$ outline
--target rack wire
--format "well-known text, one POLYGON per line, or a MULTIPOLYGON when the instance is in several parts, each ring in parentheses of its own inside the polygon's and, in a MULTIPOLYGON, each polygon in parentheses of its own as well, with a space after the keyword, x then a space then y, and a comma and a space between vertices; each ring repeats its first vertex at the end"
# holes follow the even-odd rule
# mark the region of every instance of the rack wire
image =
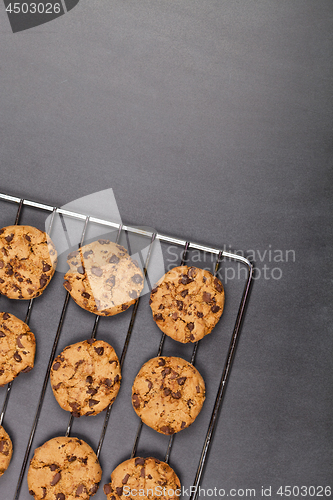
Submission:
MULTIPOLYGON (((190 500, 195 500, 201 480, 221 407, 235 354, 241 326, 248 300, 254 270, 251 262, 241 255, 197 243, 119 223, 90 216, 30 200, 0 193, 0 200, 16 204, 18 207, 14 224, 19 224, 23 206, 32 207, 52 214, 47 232, 51 233, 55 215, 59 215, 66 235, 66 229, 65 217, 85 222, 84 225, 79 246, 83 245, 89 222, 117 230, 116 242, 118 242, 122 232, 136 234, 149 239, 149 246, 143 270, 144 276, 146 278, 153 247, 156 241, 171 244, 183 249, 181 261, 178 265, 184 265, 188 250, 197 250, 215 255, 216 259, 214 274, 216 276, 222 261, 227 258, 245 266, 247 270, 247 275, 244 286, 219 385, 201 453, 194 481, 190 500)), ((25 452, 13 499, 18 500, 20 495, 23 480, 38 424, 52 365, 56 352, 64 322, 70 295, 67 290, 58 325, 50 355, 34 419, 25 452)), ((126 356, 139 306, 140 296, 135 302, 122 351, 120 358, 120 367, 122 367, 126 356)), ((106 412, 96 452, 98 458, 101 452, 112 409, 110 404, 106 412)), ((5 398, 0 416, 0 425, 2 425, 9 400, 13 382, 8 384, 5 398)), ((139 440, 143 424, 140 420, 132 449, 131 458, 136 455, 139 440)), ((175 436, 171 435, 169 440, 164 460, 168 463, 175 436)), ((100 316, 96 315, 90 338, 96 338, 100 316)), ((30 299, 24 322, 29 322, 34 299, 30 299)), ((194 344, 190 362, 194 364, 200 341, 194 344)), ((159 344, 157 356, 162 356, 165 334, 163 334, 159 344)), ((71 414, 67 427, 66 436, 70 435, 74 418, 71 414)))

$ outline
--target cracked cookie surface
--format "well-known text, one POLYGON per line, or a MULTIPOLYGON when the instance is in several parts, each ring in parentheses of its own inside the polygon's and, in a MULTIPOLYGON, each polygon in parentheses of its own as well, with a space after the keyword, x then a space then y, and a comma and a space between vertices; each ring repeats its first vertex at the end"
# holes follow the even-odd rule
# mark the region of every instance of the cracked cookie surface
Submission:
POLYGON ((90 339, 66 347, 55 359, 52 366, 50 377, 52 389, 56 399, 63 409, 71 412, 75 417, 96 415, 109 406, 115 399, 120 388, 121 374, 119 361, 115 351, 111 345, 101 340, 90 339))
POLYGON ((166 463, 151 457, 147 458, 136 457, 128 460, 118 465, 111 475, 111 482, 104 486, 104 492, 107 496, 107 500, 124 500, 138 496, 143 499, 156 500, 179 500, 179 495, 175 492, 181 488, 179 479, 173 469, 166 463), (130 491, 133 491, 133 495, 131 495, 130 491))
POLYGON ((225 298, 223 286, 220 280, 212 275, 209 271, 194 267, 180 266, 172 269, 161 278, 155 288, 151 291, 150 304, 155 322, 164 333, 177 341, 184 343, 195 342, 201 339, 206 335, 210 333, 220 318, 223 311, 225 298))
POLYGON ((11 299, 30 299, 39 296, 45 289, 49 283, 55 271, 57 260, 57 253, 53 243, 47 234, 34 227, 15 225, 0 229, 0 293, 11 299))
POLYGON ((180 357, 157 357, 150 360, 143 365, 134 381, 132 389, 132 400, 133 408, 145 424, 163 434, 170 435, 177 432, 191 425, 201 410, 205 397, 205 386, 203 378, 195 367, 180 357))
POLYGON ((97 492, 102 475, 102 471, 96 455, 90 446, 80 439, 73 437, 57 437, 48 441, 35 450, 33 458, 31 459, 27 477, 29 492, 36 500, 72 500, 76 499, 87 500, 97 492))
POLYGON ((33 368, 36 348, 35 336, 30 330, 28 325, 13 315, 6 312, 0 312, 0 386, 6 385, 21 373, 25 373, 29 371, 33 368))
POLYGON ((79 306, 97 315, 111 316, 126 310, 139 297, 144 285, 144 278, 138 263, 131 258, 124 247, 110 241, 100 239, 84 246, 68 255, 68 263, 70 267, 64 278, 64 286, 79 306))
POLYGON ((7 469, 10 463, 12 455, 13 449, 11 440, 9 436, 5 430, 1 425, 0 428, 0 476, 2 476, 7 469))

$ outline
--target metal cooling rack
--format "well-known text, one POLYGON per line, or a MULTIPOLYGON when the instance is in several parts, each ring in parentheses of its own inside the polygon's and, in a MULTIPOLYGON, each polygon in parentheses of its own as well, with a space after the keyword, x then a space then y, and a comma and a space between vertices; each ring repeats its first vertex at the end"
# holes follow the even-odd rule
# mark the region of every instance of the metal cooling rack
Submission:
MULTIPOLYGON (((253 275, 253 265, 249 260, 242 256, 216 248, 157 233, 152 232, 90 216, 22 198, 0 193, 0 200, 18 205, 15 221, 10 221, 5 225, 18 224, 23 207, 30 207, 52 214, 47 232, 51 233, 55 215, 59 214, 64 230, 66 231, 65 217, 82 221, 84 225, 79 246, 83 244, 88 224, 93 223, 118 230, 116 241, 118 243, 121 232, 133 233, 149 239, 149 247, 143 271, 146 278, 152 250, 155 241, 171 244, 183 249, 180 265, 184 263, 189 250, 197 250, 216 256, 214 275, 217 275, 222 260, 227 258, 245 266, 248 271, 228 349, 215 401, 194 480, 192 484, 194 493, 190 496, 190 500, 195 500, 205 466, 215 427, 217 423, 219 411, 222 403, 236 350, 242 320, 244 316, 253 275)), ((62 309, 58 326, 51 351, 37 408, 26 449, 13 499, 18 500, 20 495, 21 487, 39 420, 52 365, 60 337, 70 296, 67 291, 62 309)), ((120 365, 122 369, 140 302, 140 296, 134 304, 131 317, 122 351, 120 358, 120 365)), ((112 408, 111 404, 107 409, 96 452, 98 458, 101 452, 112 408)), ((2 425, 10 396, 12 385, 15 380, 7 385, 5 398, 0 416, 0 425, 2 425)), ((131 458, 135 457, 143 423, 140 421, 131 454, 131 458)), ((176 435, 170 436, 165 458, 165 462, 169 461, 171 449, 176 435)), ((24 322, 29 323, 34 299, 30 299, 24 322)), ((92 339, 96 337, 98 324, 100 316, 95 315, 95 321, 91 335, 92 339)), ((194 364, 200 340, 194 344, 190 362, 194 364)), ((166 334, 163 334, 160 341, 157 356, 161 356, 166 334)), ((65 435, 69 437, 72 427, 73 417, 71 414, 65 435)))

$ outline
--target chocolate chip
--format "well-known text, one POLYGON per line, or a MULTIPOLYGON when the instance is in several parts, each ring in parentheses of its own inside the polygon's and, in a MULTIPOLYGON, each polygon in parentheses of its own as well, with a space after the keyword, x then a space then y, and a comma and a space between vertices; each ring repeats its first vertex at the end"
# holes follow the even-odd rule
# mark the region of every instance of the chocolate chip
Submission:
POLYGON ((90 376, 87 376, 86 379, 86 383, 88 384, 92 384, 93 380, 94 379, 90 376))
POLYGON ((75 461, 77 458, 77 457, 73 455, 68 457, 67 456, 69 463, 70 461, 70 463, 75 461))
POLYGON ((57 371, 60 367, 62 365, 58 362, 56 362, 53 366, 53 370, 57 371))
POLYGON ((113 275, 109 277, 106 281, 106 283, 112 286, 112 287, 115 286, 115 275, 114 277, 113 275))
POLYGON ((65 500, 65 495, 62 493, 58 493, 56 497, 56 500, 65 500))
POLYGON ((177 379, 178 384, 182 386, 182 384, 183 386, 185 382, 187 377, 181 377, 177 379))
POLYGON ((103 488, 103 490, 105 494, 105 495, 109 495, 112 491, 110 484, 105 484, 103 488))
POLYGON ((190 339, 193 341, 195 338, 193 334, 190 334, 190 339))
POLYGON ((114 379, 114 383, 116 384, 119 380, 119 376, 118 373, 114 379))
POLYGON ((29 366, 27 367, 21 371, 23 372, 21 373, 27 373, 31 371, 32 369, 33 368, 29 366))
POLYGON ((43 265, 43 272, 46 272, 50 271, 51 267, 49 264, 45 263, 43 265))
POLYGON ((164 322, 164 319, 161 313, 157 314, 154 315, 154 320, 157 321, 163 320, 164 322))
POLYGON ((56 464, 52 464, 48 467, 50 467, 51 471, 53 471, 57 470, 57 465, 56 464))
POLYGON ((145 459, 140 457, 136 457, 138 458, 135 458, 135 466, 142 465, 146 464, 145 463, 145 459))
POLYGON ((90 294, 86 292, 82 292, 82 294, 81 294, 85 299, 89 299, 90 298, 90 294))
POLYGON ((198 386, 196 386, 196 389, 197 393, 200 393, 200 387, 198 386))
POLYGON ((94 349, 99 356, 103 355, 104 351, 104 347, 95 347, 94 349))
POLYGON ((165 364, 165 360, 162 358, 160 358, 158 362, 159 366, 164 366, 165 364))
POLYGON ((133 394, 132 399, 133 404, 134 408, 138 409, 140 406, 140 402, 138 394, 133 394))
POLYGON ((45 277, 41 278, 40 277, 39 283, 40 281, 40 288, 46 287, 44 286, 46 285, 48 280, 46 279, 48 278, 43 278, 45 277))
POLYGON ((79 461, 85 465, 87 465, 87 463, 88 457, 84 457, 86 458, 79 458, 79 461))
POLYGON ((214 313, 217 313, 220 309, 220 307, 216 305, 214 305, 211 307, 211 311, 214 313))
POLYGON ((90 416, 95 414, 95 412, 93 411, 89 411, 85 413, 85 416, 90 416))
POLYGON ((214 280, 214 285, 216 289, 218 292, 222 292, 222 285, 220 281, 216 278, 214 280))
POLYGON ((144 478, 145 476, 145 467, 143 467, 140 472, 140 477, 144 478))
POLYGON ((171 394, 171 390, 169 388, 165 388, 163 392, 164 392, 164 396, 169 396, 171 394))
POLYGON ((181 394, 180 391, 176 391, 178 392, 174 392, 173 391, 172 396, 174 399, 179 399, 181 398, 181 394))
POLYGON ((98 241, 101 245, 110 244, 110 241, 105 239, 99 239, 98 241))
POLYGON ((6 312, 3 314, 3 318, 4 320, 8 320, 10 318, 10 314, 6 312))
POLYGON ((196 276, 197 271, 195 267, 191 267, 188 271, 188 276, 192 278, 196 276))
POLYGON ((46 497, 47 489, 44 487, 42 487, 43 493, 42 500, 46 497))
POLYGON ((65 282, 64 280, 64 284, 63 284, 65 288, 69 291, 73 290, 72 289, 72 287, 70 283, 68 283, 70 282, 66 280, 65 282))
POLYGON ((126 474, 122 481, 122 484, 126 484, 130 476, 130 474, 126 474))
POLYGON ((95 338, 91 338, 87 340, 87 342, 90 346, 92 344, 97 340, 95 338))
POLYGON ((34 491, 33 490, 29 490, 29 494, 33 496, 35 495, 34 491))
POLYGON ((171 315, 172 319, 176 321, 178 317, 178 315, 176 312, 171 315))
POLYGON ((150 380, 146 380, 146 381, 148 384, 148 389, 150 390, 153 386, 152 382, 150 380))
POLYGON ((169 426, 162 426, 160 429, 163 433, 167 435, 171 435, 174 434, 174 430, 169 426))
POLYGON ((105 379, 104 383, 105 383, 106 386, 110 388, 112 385, 112 380, 110 379, 105 379))
POLYGON ((27 234, 24 235, 24 236, 27 241, 31 242, 31 237, 27 234))
POLYGON ((119 263, 120 259, 115 255, 113 255, 109 258, 108 262, 111 263, 115 264, 119 263))
POLYGON ((52 485, 50 486, 55 486, 60 480, 61 479, 61 475, 60 472, 57 472, 53 478, 50 484, 52 485))
POLYGON ((156 287, 151 290, 151 294, 155 294, 157 292, 158 288, 156 287))
POLYGON ((187 324, 187 329, 188 327, 189 331, 192 331, 194 328, 194 324, 195 323, 191 322, 187 324))
POLYGON ((188 290, 184 290, 179 294, 184 298, 188 295, 188 290))
POLYGON ((4 452, 6 444, 7 445, 8 445, 8 441, 7 440, 4 440, 0 441, 0 453, 6 454, 4 452))
POLYGON ((95 406, 95 405, 99 404, 100 401, 92 399, 90 399, 89 402, 89 407, 95 406))
POLYGON ((79 255, 79 251, 74 251, 70 253, 69 253, 67 257, 67 259, 72 259, 72 258, 77 256, 79 255))
POLYGON ((211 294, 207 292, 203 292, 203 301, 207 303, 211 302, 211 294))
POLYGON ((13 270, 11 265, 9 264, 7 264, 6 266, 7 272, 6 270, 6 274, 10 276, 13 275, 13 270))
POLYGON ((198 311, 197 310, 197 315, 199 318, 203 318, 203 313, 198 311))
POLYGON ((181 311, 183 308, 183 302, 180 300, 178 300, 176 301, 178 310, 181 311))
POLYGON ((152 479, 152 477, 149 473, 148 478, 148 479, 152 479))
POLYGON ((123 488, 121 487, 116 487, 116 492, 118 496, 122 496, 123 488))
POLYGON ((93 252, 94 251, 90 250, 85 252, 84 251, 83 256, 86 260, 90 254, 93 254, 93 252))
POLYGON ((0 338, 2 338, 6 337, 5 333, 2 331, 0 331, 0 338))
POLYGON ((133 290, 130 292, 129 293, 130 298, 135 299, 136 299, 138 295, 136 291, 134 290, 133 290))
POLYGON ((76 490, 76 496, 78 496, 82 493, 84 492, 85 494, 87 491, 84 485, 82 484, 80 484, 76 490))
POLYGON ((186 422, 182 421, 181 425, 181 429, 182 429, 186 426, 186 422))
POLYGON ((170 374, 171 373, 171 369, 170 367, 166 367, 163 371, 162 369, 161 375, 162 373, 163 378, 165 378, 165 376, 170 374))
POLYGON ((21 342, 21 340, 23 336, 24 335, 19 335, 16 340, 16 342, 19 348, 24 348, 24 346, 21 342))
POLYGON ((14 358, 17 362, 21 362, 22 360, 22 358, 18 352, 16 351, 14 354, 13 358, 14 356, 14 358))
POLYGON ((92 396, 96 394, 98 391, 98 390, 94 388, 91 388, 87 390, 86 393, 92 396))
POLYGON ((77 272, 81 274, 84 274, 85 272, 84 268, 82 267, 84 266, 80 266, 78 267, 77 268, 77 272))
POLYGON ((11 242, 14 236, 14 234, 12 233, 6 237, 5 236, 5 240, 9 243, 11 242))
POLYGON ((2 278, 0 278, 0 282, 1 284, 5 282, 2 278))
POLYGON ((92 274, 97 275, 95 276, 101 277, 103 274, 103 270, 101 268, 97 267, 92 267, 91 270, 92 274))
POLYGON ((143 279, 141 275, 140 274, 136 274, 131 278, 133 282, 137 284, 141 284, 143 281, 143 279))

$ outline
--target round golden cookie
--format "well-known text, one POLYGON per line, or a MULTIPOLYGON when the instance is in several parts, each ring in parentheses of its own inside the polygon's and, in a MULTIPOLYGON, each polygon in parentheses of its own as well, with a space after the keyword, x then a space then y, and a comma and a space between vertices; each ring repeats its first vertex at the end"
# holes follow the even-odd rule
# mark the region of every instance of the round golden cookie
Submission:
POLYGON ((22 372, 25 373, 29 371, 33 368, 36 348, 35 336, 30 330, 28 325, 13 315, 6 312, 0 312, 0 386, 6 385, 10 382, 22 372))
POLYGON ((1 425, 0 428, 0 477, 2 476, 7 469, 10 463, 12 455, 13 449, 11 440, 9 436, 5 430, 1 425))
POLYGON ((104 486, 104 492, 107 496, 107 500, 124 500, 135 497, 152 500, 178 500, 179 498, 181 485, 179 479, 172 468, 168 464, 151 457, 147 458, 136 457, 128 460, 118 465, 111 475, 111 482, 104 486))
POLYGON ((14 225, 0 229, 0 293, 11 299, 30 299, 39 296, 45 289, 49 283, 55 271, 57 260, 57 253, 51 240, 47 234, 34 227, 28 226, 14 225))
POLYGON ((115 351, 111 345, 101 340, 90 339, 66 347, 56 358, 53 363, 50 375, 51 384, 56 400, 63 409, 71 412, 75 417, 96 415, 112 404, 116 397, 120 388, 121 374, 119 361, 115 351))
POLYGON ((179 266, 171 270, 160 279, 155 288, 151 291, 150 304, 155 322, 164 333, 175 340, 183 343, 196 342, 211 332, 218 321, 223 311, 225 298, 223 286, 219 279, 213 276, 209 271, 195 267, 179 266))
POLYGON ((204 381, 197 369, 190 363, 179 357, 156 357, 145 363, 140 370, 134 381, 132 389, 132 403, 136 412, 145 424, 163 434, 171 435, 191 425, 201 410, 205 397, 205 386, 204 381))
POLYGON ((95 314, 105 316, 111 316, 126 310, 139 297, 144 285, 144 278, 142 272, 137 263, 130 257, 125 248, 108 240, 100 239, 84 246, 68 255, 68 262, 70 269, 64 277, 64 286, 79 306, 95 314))
POLYGON ((84 500, 88 500, 98 489, 102 474, 101 468, 96 455, 90 446, 80 439, 73 437, 57 437, 48 441, 35 450, 33 458, 31 459, 27 477, 29 492, 36 500, 75 500, 79 499, 84 500))

